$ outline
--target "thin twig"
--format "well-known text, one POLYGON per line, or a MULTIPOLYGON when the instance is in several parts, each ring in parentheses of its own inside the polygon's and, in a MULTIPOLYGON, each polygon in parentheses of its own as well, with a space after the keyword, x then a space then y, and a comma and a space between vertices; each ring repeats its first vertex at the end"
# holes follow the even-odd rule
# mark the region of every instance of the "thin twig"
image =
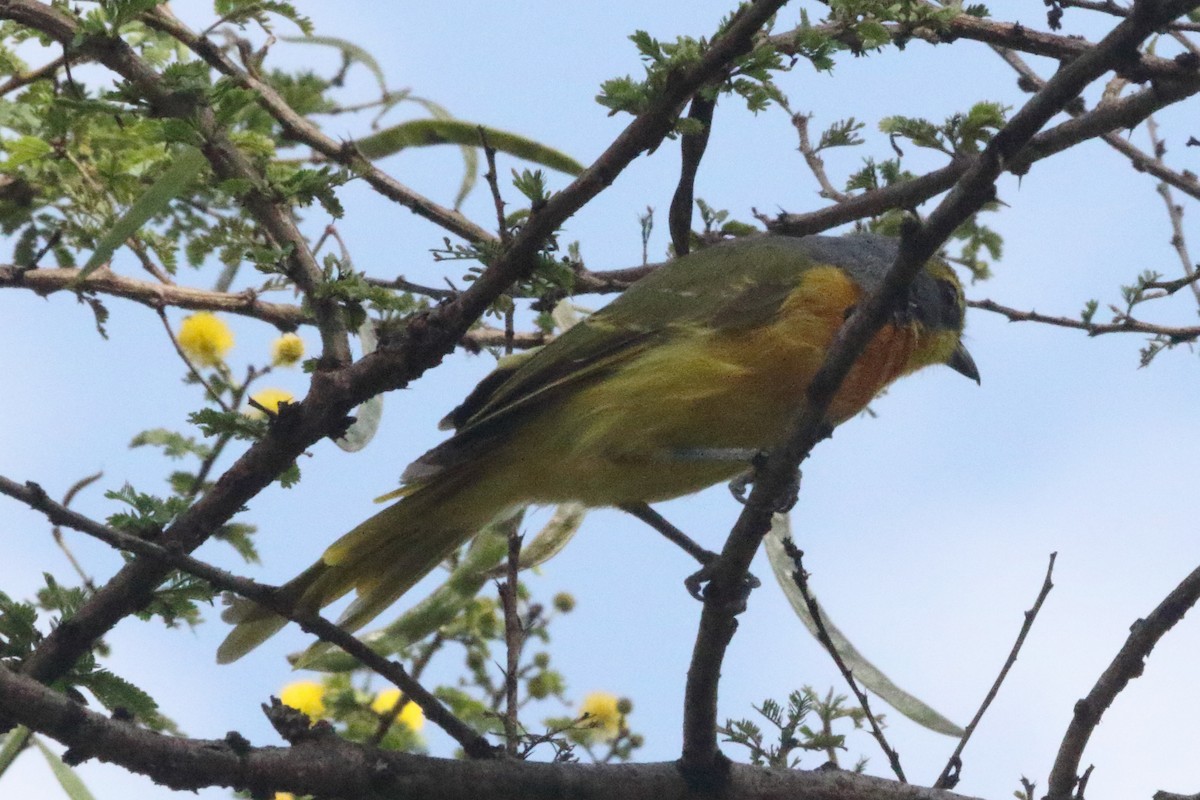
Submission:
MULTIPOLYGON (((0 288, 23 288, 44 296, 61 291, 77 291, 96 292, 131 300, 155 310, 168 306, 191 310, 217 311, 258 319, 285 331, 316 324, 313 318, 302 306, 261 301, 255 291, 220 292, 176 285, 169 286, 121 276, 106 268, 96 270, 81 282, 76 280, 80 270, 67 268, 26 269, 12 265, 0 265, 0 288)), ((479 326, 463 334, 460 344, 470 350, 504 345, 507 337, 503 330, 487 326, 479 326)), ((431 295, 434 299, 443 300, 456 296, 457 292, 419 287, 400 278, 390 281, 367 279, 371 284, 431 295)), ((512 341, 515 348, 535 347, 546 343, 547 336, 541 332, 515 333, 512 341)))
POLYGON ((898 753, 890 745, 870 707, 869 698, 859 686, 851 670, 846 664, 829 634, 824 622, 823 612, 808 587, 808 575, 803 566, 803 553, 796 546, 792 538, 783 538, 783 546, 786 554, 792 560, 794 567, 791 577, 806 604, 809 613, 817 630, 817 638, 832 658, 844 678, 854 694, 870 725, 872 734, 883 751, 893 772, 901 783, 908 783, 901 765, 898 753))
POLYGON ((1116 322, 1103 324, 1086 322, 1080 319, 1043 314, 1035 311, 1025 311, 1005 306, 988 299, 967 301, 970 307, 999 314, 1014 322, 1034 322, 1084 331, 1090 336, 1096 336, 1118 333, 1138 333, 1166 337, 1177 343, 1193 342, 1200 337, 1200 326, 1167 326, 1148 323, 1123 315, 1116 322))
POLYGON ((10 92, 40 80, 52 77, 57 70, 63 67, 66 62, 66 56, 59 56, 46 64, 27 73, 15 75, 0 85, 0 97, 10 92))
POLYGON ((520 656, 524 645, 524 632, 518 606, 518 575, 520 567, 520 551, 523 538, 514 525, 508 536, 508 551, 505 580, 499 584, 499 591, 504 617, 506 653, 506 664, 504 672, 504 691, 505 709, 502 719, 505 735, 505 747, 508 754, 513 756, 517 755, 519 740, 518 701, 520 656))
POLYGON ((793 113, 791 118, 799 139, 799 149, 805 161, 821 188, 820 194, 822 198, 839 202, 845 202, 852 196, 835 188, 827 174, 824 162, 816 149, 812 146, 809 134, 809 124, 812 118, 812 114, 793 113))
MULTIPOLYGON (((1195 264, 1190 257, 1183 225, 1183 207, 1175 203, 1168 184, 1164 182, 1155 187, 1165 203, 1172 230, 1171 243, 1179 258, 1187 283, 1191 288, 1197 301, 1200 302, 1200 286, 1195 281, 1197 273, 1195 264)), ((1161 156, 1166 150, 1165 144, 1158 135, 1158 124, 1152 115, 1146 120, 1147 132, 1157 158, 1161 162, 1161 156)))
MULTIPOLYGON (((1109 131, 1099 137, 1113 149, 1125 156, 1136 171, 1146 172, 1173 186, 1191 196, 1200 200, 1200 181, 1193 173, 1171 169, 1163 160, 1156 141, 1154 154, 1148 153, 1135 145, 1120 133, 1109 131)), ((1013 69, 1028 86, 1034 89, 1040 88, 1046 82, 1015 51, 993 45, 993 50, 1013 69)), ((1123 79, 1114 78, 1113 91, 1106 90, 1105 97, 1097 107, 1097 111, 1124 102, 1118 98, 1117 90, 1126 83, 1123 79)), ((1087 116, 1081 100, 1079 104, 1068 106, 1067 113, 1077 119, 1087 116)), ((1149 127, 1154 117, 1150 113, 1144 120, 1149 127)))
POLYGON ((160 5, 142 18, 150 27, 170 35, 190 49, 217 71, 230 78, 241 87, 253 91, 257 102, 280 123, 283 135, 287 138, 305 144, 328 159, 347 167, 363 178, 376 192, 470 242, 494 241, 493 235, 454 210, 443 207, 409 188, 381 170, 359 154, 353 146, 327 136, 313 123, 290 107, 273 87, 237 65, 210 39, 194 32, 172 15, 165 6, 160 5))
POLYGON ((492 196, 497 222, 497 230, 502 244, 507 245, 511 238, 505 212, 505 203, 499 186, 496 162, 496 149, 489 144, 485 128, 481 124, 478 128, 478 134, 488 167, 484 177, 492 196))
MULTIPOLYGON (((53 525, 51 533, 56 545, 61 549, 73 568, 80 577, 83 585, 88 591, 92 591, 95 587, 91 577, 89 576, 66 543, 60 525, 53 525)), ((103 470, 80 479, 70 486, 64 495, 62 502, 63 507, 69 507, 76 495, 85 488, 100 479, 103 475, 103 470)))
POLYGON ((717 558, 717 554, 705 548, 667 520, 660 514, 645 503, 624 503, 617 507, 645 523, 661 534, 668 540, 680 548, 702 565, 707 565, 717 558))
POLYGON ((1053 587, 1052 576, 1057 553, 1051 553, 1044 581, 1032 607, 1024 613, 1024 620, 1017 637, 1003 666, 976 713, 965 729, 956 747, 939 777, 933 786, 940 789, 953 789, 959 781, 962 766, 961 755, 987 709, 995 698, 1009 671, 1015 663, 1026 638, 1044 601, 1053 587))

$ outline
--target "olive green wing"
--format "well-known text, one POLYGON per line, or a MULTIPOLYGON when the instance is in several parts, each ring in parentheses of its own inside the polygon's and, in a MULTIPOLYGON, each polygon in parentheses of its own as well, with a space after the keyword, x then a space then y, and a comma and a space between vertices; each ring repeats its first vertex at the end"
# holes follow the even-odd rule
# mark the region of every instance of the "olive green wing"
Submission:
POLYGON ((497 435, 509 429, 525 413, 559 395, 601 379, 657 342, 695 329, 726 330, 759 326, 773 317, 808 269, 839 253, 838 240, 812 236, 804 239, 764 236, 727 242, 666 263, 630 287, 621 296, 538 351, 505 364, 488 376, 444 421, 459 431, 454 437, 421 457, 405 472, 405 480, 419 480, 475 456, 497 435))
POLYGON ((460 430, 548 387, 594 376, 598 366, 611 366, 655 339, 694 327, 719 330, 759 326, 772 317, 801 279, 801 275, 816 263, 809 251, 821 248, 827 237, 792 238, 764 236, 725 242, 664 264, 630 287, 614 301, 527 358, 502 367, 487 378, 449 418, 460 430))

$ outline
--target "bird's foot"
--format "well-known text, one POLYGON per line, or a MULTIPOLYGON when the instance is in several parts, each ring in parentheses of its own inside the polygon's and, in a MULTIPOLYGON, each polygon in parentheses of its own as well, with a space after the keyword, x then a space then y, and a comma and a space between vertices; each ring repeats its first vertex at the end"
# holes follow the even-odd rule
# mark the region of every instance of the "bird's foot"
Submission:
MULTIPOLYGON (((716 561, 706 565, 685 579, 685 586, 691 596, 698 601, 704 602, 707 598, 707 591, 716 570, 716 561)), ((738 614, 745 610, 750 592, 762 585, 761 580, 750 573, 746 573, 730 602, 734 607, 734 614, 738 614)))
MULTIPOLYGON (((753 485, 756 470, 761 466, 761 461, 765 459, 765 454, 760 454, 754 459, 753 468, 735 477, 729 484, 729 489, 734 498, 743 505, 747 503, 749 495, 749 489, 753 485)), ((798 500, 802 476, 801 470, 797 468, 787 488, 774 509, 777 513, 787 513, 793 508, 798 500)))

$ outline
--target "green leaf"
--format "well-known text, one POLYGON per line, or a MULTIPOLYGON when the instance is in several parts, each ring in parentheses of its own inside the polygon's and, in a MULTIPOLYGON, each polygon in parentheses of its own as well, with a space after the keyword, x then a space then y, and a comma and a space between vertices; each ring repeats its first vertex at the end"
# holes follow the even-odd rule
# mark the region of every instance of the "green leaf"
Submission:
POLYGON ((33 742, 42 753, 59 783, 71 800, 96 800, 87 788, 76 772, 63 762, 61 758, 44 745, 39 738, 34 737, 33 742))
POLYGON ((18 725, 5 736, 3 744, 0 748, 0 778, 11 765, 24 750, 32 736, 32 730, 22 725, 18 725))
MULTIPOLYGON (((478 153, 474 145, 464 145, 459 148, 464 162, 464 175, 454 202, 454 209, 458 209, 474 187, 478 177, 478 153)), ((436 119, 442 119, 449 120, 454 118, 447 109, 434 101, 410 95, 406 98, 422 106, 436 119)))
POLYGON ((26 163, 40 159, 51 153, 53 149, 50 144, 43 140, 33 136, 23 136, 9 142, 5 142, 3 146, 9 157, 2 164, 8 170, 26 163))
POLYGON ((524 570, 539 566, 558 554, 577 532, 587 512, 585 507, 576 503, 565 503, 557 507, 549 522, 522 548, 519 558, 519 569, 524 570))
POLYGON ((355 142, 360 152, 369 159, 383 158, 407 148, 440 144, 453 144, 469 146, 482 146, 481 131, 489 146, 497 150, 574 176, 583 172, 583 166, 565 154, 523 136, 461 120, 435 119, 422 119, 401 123, 355 142))
MULTIPOLYGON (((917 698, 896 686, 889 678, 864 657, 830 620, 827 614, 823 614, 824 627, 842 659, 858 681, 902 714, 926 728, 948 736, 961 737, 964 730, 917 698)), ((794 565, 784 550, 783 540, 791 538, 789 521, 786 515, 776 514, 773 519, 772 528, 766 539, 766 551, 774 573, 792 607, 810 633, 817 637, 817 627, 809 612, 807 605, 791 577, 794 565)))
POLYGON ((163 719, 158 711, 158 704, 148 693, 121 677, 104 669, 98 669, 77 679, 77 685, 87 688, 105 708, 111 712, 120 708, 130 713, 140 722, 148 725, 155 730, 161 730, 163 726, 159 724, 163 719))
POLYGON ((328 36, 305 36, 301 37, 279 37, 282 41, 291 43, 320 45, 333 47, 341 51, 347 61, 360 63, 368 69, 375 77, 382 93, 388 93, 385 75, 381 67, 374 57, 366 50, 350 41, 336 37, 328 36))
POLYGON ((198 149, 185 146, 172 158, 172 164, 134 203, 128 210, 97 243, 92 255, 75 280, 77 284, 98 268, 110 261, 114 252, 156 215, 164 211, 170 203, 190 185, 206 163, 206 159, 198 149))

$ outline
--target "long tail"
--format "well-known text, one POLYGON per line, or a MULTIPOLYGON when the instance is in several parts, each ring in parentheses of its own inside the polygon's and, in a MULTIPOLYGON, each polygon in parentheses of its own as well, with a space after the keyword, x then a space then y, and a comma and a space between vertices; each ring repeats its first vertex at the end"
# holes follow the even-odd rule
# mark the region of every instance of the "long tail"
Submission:
MULTIPOLYGON (((378 615, 451 554, 463 542, 512 504, 481 488, 474 469, 463 475, 440 475, 430 483, 417 488, 341 537, 325 551, 322 558, 280 589, 281 597, 291 602, 299 611, 316 612, 355 589, 357 596, 337 622, 346 629, 354 631, 378 615)), ((217 662, 224 664, 237 660, 280 630, 287 620, 248 600, 236 599, 221 617, 235 626, 218 649, 217 662)))

